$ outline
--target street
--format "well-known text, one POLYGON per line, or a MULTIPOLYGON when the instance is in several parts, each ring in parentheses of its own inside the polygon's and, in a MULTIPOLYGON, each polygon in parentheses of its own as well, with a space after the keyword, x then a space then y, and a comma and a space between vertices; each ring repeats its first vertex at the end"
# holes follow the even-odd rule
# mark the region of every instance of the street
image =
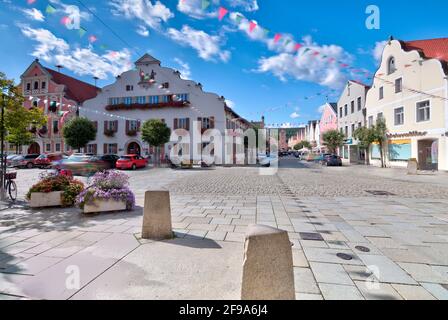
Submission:
POLYGON ((278 173, 271 176, 259 175, 259 168, 217 168, 202 170, 147 169, 142 171, 129 171, 131 188, 136 194, 138 208, 132 212, 85 216, 76 208, 60 209, 28 210, 23 197, 30 185, 38 180, 39 169, 20 170, 18 174, 19 201, 13 206, 4 205, 0 213, 0 298, 77 299, 94 298, 117 299, 239 299, 244 236, 248 225, 255 223, 267 225, 288 231, 293 250, 296 299, 448 299, 448 185, 445 173, 408 176, 404 170, 360 166, 327 168, 313 163, 300 162, 294 157, 281 159, 278 173), (160 189, 170 190, 173 227, 176 233, 176 240, 157 243, 140 239, 144 191, 160 189), (80 289, 69 290, 64 286, 66 267, 79 264, 82 279, 80 289))

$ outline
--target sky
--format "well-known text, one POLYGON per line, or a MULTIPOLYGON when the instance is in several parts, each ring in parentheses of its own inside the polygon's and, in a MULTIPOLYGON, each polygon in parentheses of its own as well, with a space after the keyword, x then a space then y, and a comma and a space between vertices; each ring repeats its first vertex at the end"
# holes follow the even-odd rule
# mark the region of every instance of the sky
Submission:
POLYGON ((412 40, 448 37, 448 24, 446 20, 448 1, 432 0, 419 4, 413 1, 357 0, 325 1, 267 0, 5 0, 0 1, 0 70, 18 82, 22 74, 36 57, 47 67, 63 66, 62 72, 93 84, 93 77, 99 77, 98 86, 102 87, 113 82, 117 75, 134 67, 133 63, 146 52, 161 60, 163 66, 179 70, 184 78, 201 82, 204 90, 222 95, 237 113, 249 120, 259 120, 263 114, 267 124, 286 127, 295 126, 320 117, 320 107, 327 101, 336 103, 347 80, 354 79, 370 84, 372 73, 376 70, 385 41, 392 35, 395 39, 412 40))

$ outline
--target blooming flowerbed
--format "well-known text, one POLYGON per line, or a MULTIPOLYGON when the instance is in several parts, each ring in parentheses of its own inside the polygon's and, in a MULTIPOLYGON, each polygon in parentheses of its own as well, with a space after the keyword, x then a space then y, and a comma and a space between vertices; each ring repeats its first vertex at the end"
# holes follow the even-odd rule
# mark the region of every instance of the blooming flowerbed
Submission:
POLYGON ((132 210, 135 206, 135 197, 133 192, 129 188, 128 176, 124 173, 113 170, 96 173, 92 178, 90 186, 77 196, 76 203, 82 210, 86 204, 93 204, 95 200, 112 200, 125 202, 127 210, 132 210))
POLYGON ((73 206, 75 202, 76 198, 84 189, 84 184, 80 181, 76 180, 72 177, 61 175, 50 175, 45 177, 44 177, 36 184, 31 187, 27 194, 27 199, 30 201, 32 193, 39 193, 62 192, 61 197, 61 201, 62 205, 66 207, 73 206))

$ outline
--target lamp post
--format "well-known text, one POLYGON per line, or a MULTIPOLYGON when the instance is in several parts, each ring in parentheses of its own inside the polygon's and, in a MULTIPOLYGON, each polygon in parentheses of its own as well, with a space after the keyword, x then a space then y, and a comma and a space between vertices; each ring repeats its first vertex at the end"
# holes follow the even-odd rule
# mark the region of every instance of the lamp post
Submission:
POLYGON ((6 102, 8 89, 4 88, 2 91, 2 95, 1 116, 1 126, 0 131, 1 129, 0 137, 1 149, 0 154, 1 152, 1 167, 0 188, 0 200, 3 201, 6 199, 5 188, 5 183, 6 164, 4 152, 4 128, 5 130, 4 121, 4 110, 6 106, 6 102))

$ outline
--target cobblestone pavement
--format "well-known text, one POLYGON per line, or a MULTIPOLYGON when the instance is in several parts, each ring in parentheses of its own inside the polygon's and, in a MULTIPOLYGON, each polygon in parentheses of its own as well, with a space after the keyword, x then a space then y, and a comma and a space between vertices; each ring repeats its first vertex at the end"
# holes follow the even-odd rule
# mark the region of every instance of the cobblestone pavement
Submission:
MULTIPOLYGON (((282 160, 278 174, 271 176, 259 176, 258 168, 219 168, 204 171, 198 170, 177 171, 162 169, 131 172, 131 187, 136 192, 138 208, 133 212, 102 215, 89 217, 81 215, 77 209, 54 209, 29 211, 20 201, 16 206, 0 210, 0 298, 48 298, 67 299, 104 297, 109 298, 207 298, 218 299, 222 297, 238 299, 244 235, 248 225, 258 223, 277 227, 288 231, 293 248, 296 299, 448 299, 448 185, 445 173, 406 176, 403 170, 379 169, 362 167, 324 168, 291 160, 282 160), (194 259, 196 253, 204 255, 203 262, 206 267, 207 259, 223 259, 220 264, 192 274, 193 280, 186 276, 185 282, 198 282, 194 294, 185 290, 171 297, 150 281, 146 288, 130 291, 122 277, 133 279, 149 268, 136 258, 150 252, 155 245, 139 239, 144 190, 160 188, 170 189, 173 225, 179 242, 202 241, 211 247, 210 240, 219 248, 221 255, 200 246, 176 257, 172 262, 180 267, 190 262, 197 268, 204 267, 194 259), (80 290, 67 290, 62 284, 65 279, 65 266, 78 263, 89 270, 80 290), (365 191, 386 191, 390 196, 378 196, 365 191)), ((19 188, 24 189, 37 179, 37 170, 24 170, 19 172, 19 188)), ((176 277, 177 270, 171 278, 158 279, 165 287, 173 284, 182 287, 182 278, 176 277)), ((170 252, 173 246, 159 250, 170 252)))

